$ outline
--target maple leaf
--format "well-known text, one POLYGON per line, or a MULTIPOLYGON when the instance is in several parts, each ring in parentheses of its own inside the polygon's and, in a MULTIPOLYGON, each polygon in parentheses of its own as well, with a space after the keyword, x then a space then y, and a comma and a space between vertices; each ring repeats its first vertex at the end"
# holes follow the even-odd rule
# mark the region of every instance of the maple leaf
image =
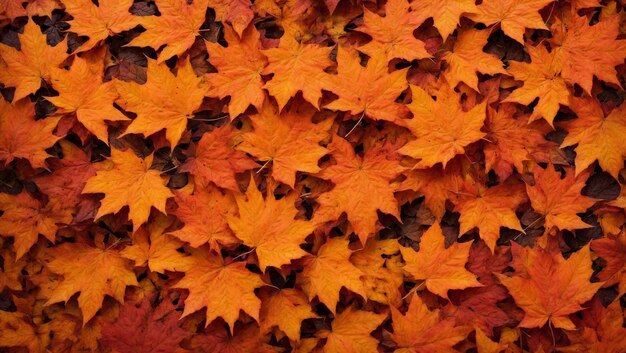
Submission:
POLYGON ((133 0, 99 0, 97 5, 89 0, 61 0, 65 7, 65 11, 74 18, 69 22, 70 26, 70 31, 82 36, 90 38, 78 48, 77 52, 90 50, 109 37, 131 29, 138 25, 137 18, 131 14, 129 10, 133 3, 133 0))
POLYGON ((587 228, 591 226, 582 221, 577 214, 583 213, 590 207, 595 204, 596 200, 592 198, 582 195, 581 192, 589 176, 588 170, 575 177, 572 168, 565 168, 565 176, 561 179, 561 174, 555 170, 550 164, 546 170, 536 166, 533 171, 535 182, 535 186, 526 185, 526 190, 532 205, 534 211, 544 216, 545 220, 545 228, 548 233, 554 226, 561 230, 566 229, 570 230, 587 228))
POLYGON ((63 278, 52 291, 45 305, 49 305, 63 301, 67 302, 75 293, 80 292, 78 296, 78 303, 82 312, 83 326, 93 318, 102 305, 106 294, 123 303, 126 286, 138 286, 137 280, 132 270, 128 260, 121 257, 118 251, 111 249, 104 250, 92 247, 83 243, 63 243, 49 250, 51 258, 45 265, 52 272, 63 276, 63 278))
POLYGON ((67 141, 61 139, 60 143, 63 159, 52 159, 48 160, 48 164, 53 172, 39 176, 35 179, 38 189, 52 199, 62 200, 64 205, 72 207, 79 203, 81 194, 87 180, 96 175, 96 167, 90 163, 90 158, 82 149, 67 141))
POLYGON ((554 327, 569 330, 575 330, 575 325, 567 316, 583 309, 580 305, 589 300, 602 285, 602 283, 589 283, 592 273, 589 245, 584 247, 571 255, 568 259, 564 259, 556 246, 552 246, 546 249, 537 246, 531 250, 512 243, 511 248, 513 256, 512 265, 515 269, 516 274, 511 277, 500 274, 496 274, 501 283, 507 288, 517 304, 524 310, 525 316, 518 326, 524 328, 541 327, 549 321, 554 327))
POLYGON ((409 61, 432 57, 426 50, 424 42, 416 38, 413 33, 425 19, 421 12, 409 11, 410 6, 407 0, 389 0, 385 5, 385 17, 380 16, 364 8, 363 25, 358 28, 358 31, 365 33, 373 38, 370 42, 358 48, 358 50, 372 57, 379 54, 386 55, 388 61, 397 58, 404 59, 409 61))
POLYGON ((199 108, 204 96, 205 88, 203 79, 196 76, 189 61, 184 61, 178 67, 176 75, 171 72, 165 63, 159 64, 154 60, 148 59, 147 82, 142 85, 133 82, 115 81, 115 86, 120 95, 123 102, 123 108, 137 114, 137 116, 128 127, 124 134, 140 133, 146 137, 164 129, 166 138, 172 148, 178 144, 186 128, 188 119, 192 118, 194 111, 199 108))
POLYGON ((195 152, 195 156, 190 157, 180 168, 180 172, 189 172, 194 176, 196 184, 202 186, 206 186, 211 182, 220 187, 231 190, 239 190, 235 175, 254 168, 258 165, 242 152, 235 149, 235 137, 239 136, 236 129, 228 124, 220 128, 215 129, 210 132, 204 134, 196 145, 195 152))
POLYGON ((616 15, 604 18, 595 25, 590 26, 587 17, 574 15, 570 19, 568 30, 563 36, 557 36, 558 40, 553 41, 554 50, 557 54, 556 62, 562 66, 561 76, 571 84, 578 84, 586 93, 591 94, 594 75, 599 79, 620 86, 619 81, 616 76, 615 66, 622 64, 626 55, 626 40, 617 40, 620 17, 616 15))
POLYGON ((78 120, 84 126, 100 140, 108 144, 108 133, 105 121, 124 121, 129 119, 112 105, 118 95, 112 82, 102 83, 101 70, 95 70, 97 75, 92 74, 93 70, 89 65, 103 66, 90 63, 87 59, 76 57, 69 71, 53 68, 50 75, 52 84, 59 95, 45 98, 60 109, 56 112, 62 114, 75 113, 78 120))
POLYGON ((546 140, 544 136, 551 128, 541 121, 528 124, 526 118, 514 116, 517 111, 512 104, 501 104, 497 110, 487 108, 486 138, 489 142, 483 148, 485 156, 485 166, 486 170, 494 169, 500 180, 505 180, 514 173, 514 167, 519 172, 524 171, 524 163, 528 161, 544 162, 557 161, 558 149, 556 144, 546 140))
POLYGON ((257 115, 250 116, 254 132, 244 133, 241 137, 242 141, 236 148, 253 156, 262 161, 272 161, 272 177, 278 181, 287 184, 294 189, 296 172, 316 173, 321 170, 317 162, 329 151, 318 144, 330 136, 329 130, 333 122, 331 118, 317 124, 311 122, 316 111, 304 105, 292 105, 289 110, 280 114, 271 104, 267 103, 262 108, 257 115))
POLYGON ((208 243, 210 248, 214 250, 219 250, 222 246, 228 248, 240 243, 231 230, 228 225, 228 217, 237 213, 236 204, 234 198, 231 194, 225 194, 213 185, 209 185, 205 188, 195 188, 193 195, 178 191, 174 191, 175 198, 178 208, 171 213, 186 224, 179 230, 168 232, 173 236, 188 243, 193 247, 199 247, 208 243))
POLYGON ((228 107, 231 119, 241 114, 251 105, 260 110, 263 105, 266 96, 263 90, 264 83, 261 74, 267 64, 267 58, 260 50, 259 33, 254 26, 249 26, 242 34, 241 39, 236 35, 231 27, 224 26, 224 35, 229 47, 226 47, 209 41, 205 42, 209 57, 209 62, 219 71, 215 73, 210 73, 206 75, 209 87, 206 94, 210 97, 216 96, 222 99, 228 96, 230 100, 228 107))
POLYGON ((560 147, 566 147, 576 145, 576 161, 575 165, 576 175, 580 174, 596 160, 602 169, 608 172, 617 179, 620 171, 623 167, 626 154, 626 144, 624 144, 623 137, 626 132, 626 105, 622 105, 614 109, 605 117, 601 105, 592 97, 573 98, 571 104, 572 110, 577 114, 578 118, 572 121, 567 122, 562 125, 568 132, 560 147))
POLYGON ((367 242, 364 248, 356 251, 352 254, 350 261, 365 274, 361 277, 367 295, 367 299, 385 304, 393 304, 401 302, 401 295, 399 289, 402 285, 404 278, 400 261, 398 243, 392 239, 378 240, 372 239, 367 242))
POLYGON ((497 23, 505 34, 523 45, 524 43, 524 32, 526 28, 544 29, 548 29, 538 11, 554 1, 552 0, 531 0, 520 2, 513 0, 485 0, 478 6, 475 14, 470 14, 468 17, 477 22, 481 22, 488 26, 497 23))
POLYGON ((626 293, 626 233, 622 232, 615 236, 608 235, 604 238, 591 241, 591 248, 593 252, 605 260, 607 264, 598 274, 599 280, 604 282, 604 287, 609 287, 618 284, 618 292, 620 296, 626 293))
POLYGON ((503 74, 507 73, 503 66, 502 62, 494 55, 485 53, 482 49, 486 46, 490 31, 486 30, 481 30, 470 29, 460 32, 454 45, 452 51, 445 52, 442 57, 442 60, 446 61, 448 65, 443 73, 446 80, 454 88, 459 82, 463 82, 476 91, 478 91, 478 79, 475 72, 490 75, 503 74))
POLYGON ((479 234, 493 253, 496 243, 499 238, 501 227, 522 231, 522 227, 515 213, 515 209, 527 199, 523 184, 514 182, 502 184, 487 188, 482 184, 472 180, 468 180, 458 195, 455 207, 455 211, 460 213, 459 224, 460 222, 460 229, 459 234, 463 235, 474 228, 478 228, 479 234))
MULTIPOLYGON (((180 57, 184 52, 192 46, 197 36, 200 35, 200 28, 204 21, 207 8, 208 0, 195 0, 191 3, 184 0, 155 0, 160 16, 144 16, 138 17, 137 22, 147 30, 133 39, 127 46, 151 47, 156 50, 165 45, 164 49, 160 53, 158 57, 157 63, 162 63, 167 60, 176 55, 180 57)), ((186 84, 182 87, 188 87, 186 84)))
POLYGON ((159 171, 150 169, 152 162, 152 156, 142 159, 136 156, 132 150, 122 151, 112 148, 111 153, 111 160, 113 164, 110 168, 97 172, 96 176, 87 180, 83 193, 104 193, 105 196, 95 217, 96 219, 111 213, 117 213, 126 205, 129 209, 129 218, 136 228, 148 221, 151 206, 162 212, 166 213, 165 206, 166 200, 173 196, 172 192, 165 186, 166 182, 159 171))
POLYGON ((451 246, 445 249, 445 238, 438 223, 434 223, 426 232, 422 234, 420 241, 420 248, 418 252, 410 248, 400 247, 401 254, 406 263, 403 270, 416 280, 423 280, 426 288, 431 292, 445 298, 449 298, 447 292, 452 289, 462 289, 470 287, 478 287, 483 286, 476 279, 474 275, 465 269, 465 264, 468 259, 471 243, 455 243, 451 246))
POLYGON ((566 347, 559 347, 559 350, 567 353, 582 352, 596 352, 617 353, 621 352, 626 344, 626 329, 621 324, 624 319, 623 311, 618 300, 614 300, 606 309, 597 298, 591 301, 591 309, 583 312, 583 322, 585 325, 581 329, 566 332, 568 338, 570 339, 571 345, 566 347))
POLYGON ((13 247, 16 253, 16 260, 20 258, 37 242, 39 233, 47 239, 54 244, 59 224, 69 224, 72 220, 71 210, 62 208, 61 204, 55 199, 51 199, 47 204, 43 205, 40 201, 35 199, 25 192, 23 192, 15 196, 6 194, 0 194, 0 209, 3 213, 0 217, 0 234, 3 236, 12 236, 14 239, 13 247))
POLYGON ((277 290, 272 289, 263 297, 260 313, 260 323, 261 331, 265 333, 269 333, 273 327, 276 327, 285 333, 290 340, 296 341, 300 341, 301 325, 301 321, 311 318, 316 318, 317 316, 311 309, 308 299, 304 293, 297 289, 289 288, 277 290))
POLYGON ((349 51, 339 47, 337 54, 337 69, 338 75, 332 75, 324 88, 336 94, 339 98, 325 105, 326 109, 347 111, 354 115, 361 114, 375 120, 385 120, 394 122, 399 119, 407 118, 409 114, 407 107, 395 101, 408 86, 406 79, 407 69, 397 70, 391 73, 388 72, 387 57, 379 53, 369 59, 366 67, 361 66, 358 54, 354 51, 349 51))
POLYGON ((26 314, 19 312, 0 311, 0 330, 2 331, 2 335, 0 335, 0 347, 26 347, 29 352, 44 352, 46 348, 39 336, 35 326, 33 326, 30 319, 26 314))
POLYGON ((319 102, 322 96, 322 91, 327 81, 327 74, 323 71, 334 63, 328 57, 333 48, 312 44, 304 44, 297 42, 295 38, 288 36, 283 36, 280 41, 280 46, 262 51, 268 60, 268 64, 262 74, 266 75, 273 74, 272 78, 264 86, 277 101, 279 110, 282 110, 290 98, 301 92, 303 98, 317 108, 319 108, 319 102))
POLYGON ((529 121, 533 121, 543 117, 553 127, 554 116, 555 117, 561 105, 568 106, 570 94, 565 81, 560 75, 561 69, 555 60, 556 55, 555 51, 550 52, 543 46, 534 47, 530 46, 526 48, 531 59, 531 63, 510 61, 507 70, 517 80, 524 82, 523 86, 516 89, 503 102, 515 102, 524 105, 530 105, 537 97, 539 99, 530 116, 529 121))
POLYGON ((28 160, 33 168, 46 168, 45 159, 51 156, 45 150, 53 145, 61 138, 54 135, 53 132, 59 120, 59 117, 51 117, 40 120, 35 120, 35 105, 28 100, 20 100, 13 104, 8 103, 0 98, 0 161, 4 161, 4 166, 10 163, 16 158, 22 158, 28 160))
POLYGON ((317 335, 326 339, 326 343, 322 349, 322 353, 341 353, 345 352, 358 353, 367 353, 377 351, 378 341, 369 334, 376 329, 387 318, 388 314, 377 314, 373 312, 358 310, 351 306, 339 314, 336 314, 334 319, 331 324, 332 327, 330 331, 324 330, 317 335))
POLYGON ((249 0, 208 0, 208 6, 215 10, 216 21, 223 22, 231 24, 235 31, 239 36, 243 36, 245 30, 253 19, 255 15, 254 11, 251 9, 252 5, 249 0))
POLYGON ((65 61, 68 56, 66 52, 67 48, 67 44, 65 39, 55 46, 49 46, 46 41, 46 35, 41 32, 39 27, 32 21, 28 21, 24 27, 23 33, 18 35, 20 46, 19 50, 0 42, 0 56, 4 62, 4 68, 0 69, 0 82, 4 83, 6 87, 16 87, 12 102, 16 102, 32 93, 34 93, 40 88, 42 80, 46 81, 50 81, 50 75, 52 68, 57 68, 65 61))
POLYGON ((244 262, 233 262, 227 265, 221 256, 204 247, 193 250, 191 258, 194 264, 185 271, 185 275, 173 288, 189 289, 189 295, 185 301, 182 317, 186 316, 206 307, 206 326, 219 317, 223 318, 232 330, 239 315, 240 309, 259 322, 259 314, 261 303, 260 299, 254 294, 254 290, 264 285, 260 276, 247 270, 244 262))
POLYGON ((439 310, 430 311, 419 296, 415 295, 412 298, 405 316, 391 305, 391 310, 393 326, 393 333, 390 337, 399 345, 395 352, 402 353, 435 352, 453 352, 453 346, 465 339, 472 330, 470 326, 456 326, 453 318, 442 319, 439 310))
POLYGON ((323 221, 337 219, 345 212, 363 246, 376 229, 377 211, 393 215, 394 217, 399 218, 397 202, 393 195, 394 189, 389 182, 405 169, 395 161, 391 159, 381 147, 375 147, 366 151, 362 158, 356 155, 350 143, 336 135, 329 147, 337 164, 325 168, 317 175, 321 178, 332 181, 335 185, 331 192, 323 193, 317 200, 321 207, 315 212, 315 218, 323 221))
POLYGON ((167 311, 165 304, 153 309, 150 300, 146 297, 139 306, 129 303, 122 307, 118 318, 114 323, 106 322, 102 328, 102 343, 120 353, 170 353, 175 351, 179 346, 180 341, 189 336, 188 332, 179 327, 179 314, 172 310, 167 311))
POLYGON ((444 168, 455 155, 465 153, 465 149, 468 145, 481 139, 486 134, 480 131, 484 123, 486 103, 479 104, 467 112, 463 111, 457 95, 451 87, 446 87, 439 91, 438 99, 434 101, 427 92, 416 86, 411 85, 412 101, 409 108, 413 114, 413 119, 402 121, 406 126, 418 139, 407 142, 398 152, 420 160, 415 167, 420 168, 431 167, 440 162, 444 168))
POLYGON ((277 200, 274 196, 272 191, 268 189, 268 194, 265 199, 256 186, 252 178, 245 195, 235 195, 239 211, 239 216, 228 216, 228 223, 235 234, 245 245, 253 248, 258 258, 259 266, 263 272, 269 266, 279 268, 283 265, 289 264, 292 260, 303 257, 307 254, 300 246, 308 235, 315 231, 316 223, 295 218, 298 212, 294 204, 298 198, 298 192, 292 192, 277 200))
POLYGON ((260 331, 259 327, 254 323, 243 326, 238 326, 233 335, 222 323, 215 322, 215 323, 206 328, 204 333, 194 336, 192 340, 192 345, 194 351, 203 352, 245 353, 253 352, 258 353, 277 353, 281 352, 279 348, 267 344, 264 336, 260 331))
POLYGON ((436 218, 439 219, 443 216, 446 210, 446 201, 453 197, 451 192, 458 184, 459 179, 455 172, 457 172, 456 164, 447 165, 447 168, 443 169, 440 163, 434 167, 426 169, 414 169, 403 173, 407 177, 398 187, 398 191, 405 190, 410 190, 422 193, 425 198, 424 203, 436 218))
POLYGON ((348 240, 341 238, 329 238, 319 249, 316 255, 306 257, 300 261, 303 267, 302 277, 300 277, 302 289, 308 296, 310 301, 317 297, 331 312, 335 313, 340 294, 341 287, 351 290, 366 299, 366 292, 361 279, 364 274, 349 261, 352 252, 349 248, 348 240))
POLYGON ((411 7, 415 12, 428 14, 434 20, 434 27, 436 27, 441 35, 444 42, 445 42, 449 35, 456 29, 462 15, 464 14, 468 15, 476 12, 475 1, 469 0, 442 0, 438 1, 424 0, 416 0, 411 3, 411 7))
POLYGON ((175 271, 182 272, 187 270, 192 266, 192 262, 184 255, 178 251, 184 244, 170 235, 166 234, 166 230, 171 224, 173 220, 161 215, 152 222, 139 228, 137 231, 132 234, 133 245, 126 247, 119 253, 124 257, 134 261, 135 265, 139 267, 148 266, 151 272, 165 273, 165 271, 175 271))

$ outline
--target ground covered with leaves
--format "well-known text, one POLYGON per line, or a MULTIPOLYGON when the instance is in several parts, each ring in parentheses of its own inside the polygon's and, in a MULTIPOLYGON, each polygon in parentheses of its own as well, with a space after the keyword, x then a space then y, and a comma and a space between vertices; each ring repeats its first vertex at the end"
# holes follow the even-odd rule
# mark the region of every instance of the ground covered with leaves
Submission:
POLYGON ((626 154, 626 13, 623 0, 387 0, 25 0, 0 0, 0 311, 0 352, 235 353, 295 352, 300 353, 573 352, 626 353, 624 318, 626 286, 626 170, 623 165, 626 154))

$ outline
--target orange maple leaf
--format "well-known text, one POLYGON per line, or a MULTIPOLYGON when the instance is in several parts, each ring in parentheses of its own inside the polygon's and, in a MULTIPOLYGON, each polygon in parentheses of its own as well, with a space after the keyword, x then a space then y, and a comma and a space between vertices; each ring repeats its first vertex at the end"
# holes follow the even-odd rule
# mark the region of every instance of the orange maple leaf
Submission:
POLYGON ((215 20, 221 22, 230 24, 239 36, 243 36, 245 30, 255 16, 250 0, 209 0, 207 5, 215 11, 215 20))
POLYGON ((266 163, 272 162, 272 177, 278 181, 287 184, 294 189, 297 172, 316 173, 322 169, 317 165, 320 158, 327 154, 328 150, 318 144, 330 136, 329 131, 334 119, 327 119, 315 125, 312 121, 316 111, 305 103, 300 105, 292 104, 288 111, 279 112, 270 104, 266 102, 258 114, 251 116, 252 125, 255 131, 242 134, 242 141, 236 148, 253 156, 266 163))
POLYGON ((278 290, 269 287, 266 293, 261 293, 262 301, 262 305, 260 311, 260 323, 261 331, 265 333, 269 333, 273 327, 276 327, 285 333, 290 340, 299 341, 301 334, 301 324, 303 320, 319 317, 312 310, 307 297, 302 291, 292 288, 286 288, 278 290))
POLYGON ((259 33, 254 26, 249 26, 242 34, 240 39, 229 26, 224 26, 224 35, 229 47, 224 47, 218 43, 206 42, 206 47, 209 54, 209 62, 219 71, 215 73, 210 73, 206 75, 209 87, 206 96, 223 98, 230 97, 230 101, 228 106, 230 117, 234 118, 241 114, 251 105, 260 110, 265 100, 266 95, 263 89, 264 84, 261 74, 267 64, 267 57, 259 50, 260 38, 259 33))
POLYGON ((127 46, 151 47, 156 50, 165 45, 164 49, 160 52, 157 62, 162 63, 167 60, 176 55, 180 56, 188 49, 192 46, 197 36, 200 34, 199 30, 205 19, 208 0, 196 0, 191 3, 184 0, 155 0, 160 16, 139 16, 136 22, 147 30, 133 39, 127 46))
POLYGON ((617 284, 618 294, 620 296, 626 293, 626 232, 623 231, 615 236, 608 235, 604 238, 591 241, 591 248, 593 252, 605 260, 607 264, 598 274, 598 278, 604 282, 604 287, 609 287, 617 284))
POLYGON ((444 168, 455 155, 465 153, 465 149, 468 145, 481 139, 486 134, 481 131, 486 115, 486 102, 477 105, 467 112, 463 111, 458 96, 451 87, 444 85, 435 101, 427 92, 416 86, 411 85, 412 101, 409 107, 414 117, 403 122, 417 138, 409 142, 398 151, 400 153, 420 160, 415 167, 420 168, 431 167, 440 162, 444 168))
POLYGON ((528 161, 543 162, 560 161, 557 144, 546 140, 544 136, 551 130, 546 122, 539 121, 529 124, 524 116, 517 116, 517 110, 513 104, 500 104, 497 110, 488 107, 486 127, 487 133, 485 140, 488 140, 483 149, 485 156, 485 170, 493 169, 502 182, 514 173, 514 168, 519 172, 524 172, 524 163, 528 161))
POLYGON ((206 307, 206 327, 219 317, 223 318, 232 331, 241 309, 253 318, 258 321, 261 302, 259 298, 254 294, 254 290, 264 285, 259 275, 247 270, 244 262, 234 262, 227 264, 221 256, 211 251, 206 247, 194 249, 191 257, 192 265, 185 271, 185 275, 173 288, 189 289, 189 295, 186 300, 182 317, 185 317, 201 309, 206 307))
POLYGON ((222 247, 228 248, 241 243, 234 235, 228 224, 228 217, 237 213, 237 208, 233 195, 228 193, 225 194, 212 184, 208 184, 206 188, 202 187, 196 187, 192 195, 186 193, 182 191, 174 191, 175 199, 178 206, 175 210, 170 213, 174 215, 184 223, 183 228, 168 233, 194 247, 199 247, 208 243, 210 248, 217 251, 222 247))
POLYGON ((493 253, 496 243, 500 236, 500 228, 504 227, 521 231, 523 230, 514 210, 527 199, 523 183, 516 182, 505 183, 495 186, 487 188, 481 183, 471 180, 467 180, 464 184, 457 196, 455 211, 460 213, 460 229, 459 234, 462 235, 477 227, 480 236, 485 242, 493 253))
POLYGON ((10 163, 16 158, 22 158, 28 160, 33 168, 46 168, 45 159, 51 156, 45 150, 53 145, 61 138, 54 135, 53 132, 57 125, 60 117, 51 117, 40 120, 35 120, 35 106, 27 99, 21 100, 13 104, 7 103, 4 99, 0 99, 0 161, 4 161, 4 166, 10 163))
POLYGON ((373 352, 377 351, 378 341, 369 334, 376 329, 387 318, 388 314, 378 314, 370 311, 358 310, 351 306, 339 314, 336 314, 331 326, 331 330, 324 330, 318 333, 319 337, 326 338, 326 342, 322 349, 322 353, 343 353, 347 352, 362 353, 373 352))
POLYGON ((391 337, 397 344, 399 348, 394 351, 398 353, 443 352, 454 352, 453 346, 465 339, 472 330, 470 326, 456 326, 453 318, 443 318, 439 310, 430 311, 419 296, 413 295, 407 311, 404 315, 398 310, 391 305, 391 310, 393 326, 393 333, 391 337))
POLYGON ((406 79, 407 69, 397 70, 391 73, 388 72, 388 66, 387 57, 379 53, 369 59, 366 67, 361 66, 358 53, 339 47, 337 55, 338 65, 337 69, 338 75, 330 76, 329 81, 323 88, 336 94, 339 98, 325 105, 327 109, 347 111, 354 115, 361 114, 375 120, 395 121, 409 117, 409 112, 406 106, 395 101, 408 86, 406 79))
POLYGON ((166 229, 170 227, 172 223, 172 219, 167 218, 166 216, 160 215, 152 222, 141 227, 135 232, 132 235, 133 244, 124 248, 120 253, 124 257, 134 261, 136 267, 140 267, 147 266, 152 271, 164 274, 166 270, 182 272, 188 270, 193 264, 190 259, 177 250, 185 244, 172 236, 165 233, 166 229))
POLYGON ((380 16, 364 8, 363 25, 356 30, 367 34, 373 38, 370 42, 358 48, 358 50, 372 57, 380 54, 387 57, 387 61, 397 58, 411 61, 431 57, 431 56, 426 50, 424 42, 416 38, 413 34, 414 30, 425 20, 424 14, 416 11, 409 11, 410 6, 407 0, 389 0, 385 5, 385 17, 380 16))
POLYGON ((524 45, 524 32, 526 28, 548 29, 538 11, 554 1, 552 0, 528 0, 521 2, 513 0, 484 0, 477 8, 476 13, 467 16, 475 21, 483 23, 486 25, 499 24, 504 33, 518 42, 524 45))
POLYGON ((535 99, 540 98, 535 107, 528 121, 533 121, 543 117, 553 127, 553 121, 561 105, 567 106, 569 103, 570 92, 565 81, 561 76, 561 68, 556 58, 556 51, 548 52, 544 46, 540 45, 536 47, 528 46, 527 50, 531 59, 531 63, 510 61, 507 71, 513 75, 515 79, 524 82, 523 86, 518 88, 511 93, 503 102, 514 102, 529 106, 535 99))
POLYGON ((376 229, 376 223, 378 219, 377 211, 390 214, 399 219, 398 205, 393 193, 395 188, 389 183, 405 169, 392 159, 394 156, 386 155, 384 150, 379 147, 370 148, 362 157, 355 154, 352 145, 341 137, 335 136, 329 147, 337 164, 325 168, 317 176, 332 181, 335 185, 331 192, 323 193, 317 200, 321 207, 315 212, 315 218, 324 221, 337 219, 345 212, 363 246, 376 229))
POLYGON ((236 178, 236 173, 241 173, 253 168, 257 167, 257 164, 242 152, 234 148, 236 144, 235 139, 240 140, 240 133, 230 125, 227 124, 221 127, 204 134, 195 146, 195 154, 186 161, 180 168, 180 172, 189 172, 193 175, 196 185, 203 187, 212 182, 216 185, 222 188, 239 191, 239 189, 236 178))
POLYGON ((102 141, 108 144, 108 133, 105 121, 124 121, 129 119, 117 109, 113 105, 118 95, 112 82, 102 83, 103 63, 93 63, 84 58, 76 57, 69 71, 53 68, 50 75, 52 84, 60 96, 51 96, 45 98, 60 109, 56 112, 62 114, 75 113, 78 121, 90 132, 102 141))
POLYGON ((589 170, 582 172, 576 177, 571 168, 565 168, 565 176, 561 179, 561 174, 555 170, 552 165, 548 165, 547 169, 543 169, 537 166, 533 170, 535 185, 533 186, 527 184, 526 189, 533 209, 544 217, 545 226, 546 232, 551 232, 553 227, 555 227, 561 230, 566 229, 571 230, 592 227, 581 220, 577 213, 583 213, 590 207, 595 204, 596 200, 592 198, 582 195, 581 192, 589 176, 589 170))
POLYGON ((264 50, 263 54, 267 56, 268 64, 262 74, 273 74, 272 78, 264 86, 277 101, 279 110, 282 110, 290 98, 301 92, 303 98, 317 108, 327 81, 327 74, 323 71, 334 63, 328 58, 332 48, 314 44, 302 44, 288 34, 281 38, 279 47, 264 50))
POLYGON ((134 273, 131 269, 130 261, 120 256, 119 252, 113 249, 101 249, 92 247, 83 243, 63 243, 49 250, 52 259, 45 265, 52 272, 63 276, 63 278, 52 291, 45 305, 49 305, 63 301, 67 302, 75 294, 79 291, 78 300, 79 307, 82 311, 83 326, 93 318, 102 305, 106 294, 123 303, 126 286, 139 286, 134 273))
POLYGON ((15 249, 16 256, 16 260, 22 257, 37 241, 39 233, 53 243, 55 242, 56 234, 60 224, 70 224, 72 220, 72 214, 71 209, 63 208, 58 199, 50 199, 48 203, 44 205, 38 200, 35 199, 25 192, 23 192, 15 196, 6 194, 0 194, 0 209, 3 213, 0 217, 0 234, 4 237, 10 236, 14 238, 13 248, 15 249))
POLYGON ((564 259, 556 246, 551 245, 546 249, 537 246, 532 250, 512 243, 513 264, 516 274, 511 277, 501 274, 496 274, 501 283, 507 288, 517 303, 524 311, 525 315, 519 326, 525 328, 541 327, 548 322, 555 327, 573 331, 576 327, 568 316, 583 309, 581 305, 589 300, 602 285, 602 283, 590 283, 589 281, 593 273, 589 246, 584 247, 571 255, 568 259, 564 259))
POLYGON ((340 291, 342 287, 352 291, 366 298, 366 293, 361 278, 364 274, 350 262, 350 257, 352 253, 348 246, 348 240, 341 238, 329 238, 319 249, 316 255, 306 257, 300 261, 303 267, 302 276, 298 279, 303 290, 312 301, 316 296, 331 312, 335 313, 340 296, 340 291))
MULTIPOLYGON (((589 26, 589 20, 584 16, 572 15, 570 21, 567 32, 555 36, 552 44, 557 54, 556 61, 562 68, 561 76, 571 84, 577 84, 584 89, 586 93, 591 94, 594 76, 601 80, 620 86, 615 67, 623 63, 626 56, 626 40, 618 40, 620 16, 616 15, 606 17, 593 26, 589 26)), ((555 22, 555 26, 561 24, 555 22)))
POLYGON ((42 33, 39 27, 32 20, 26 23, 23 33, 18 35, 20 42, 20 49, 18 50, 3 43, 0 43, 0 56, 5 63, 0 63, 0 81, 7 86, 16 88, 13 99, 14 103, 18 101, 39 89, 42 81, 50 81, 50 74, 53 68, 59 67, 67 58, 67 43, 66 38, 55 46, 49 46, 46 41, 46 35, 42 33))
POLYGON ((70 27, 70 31, 75 33, 80 36, 85 36, 89 39, 77 49, 77 52, 88 51, 106 39, 110 36, 132 29, 138 25, 138 17, 134 16, 128 11, 133 4, 133 0, 99 0, 97 5, 89 0, 62 0, 66 12, 71 15, 73 19, 69 21, 70 27))
POLYGON ((437 28, 442 37, 443 41, 445 42, 449 35, 454 31, 458 24, 462 15, 468 15, 476 12, 476 8, 475 1, 471 0, 441 0, 437 1, 427 0, 416 0, 411 3, 411 9, 419 13, 424 13, 433 18, 435 28, 437 28))
POLYGON ((203 78, 196 76, 189 61, 183 61, 178 67, 176 75, 171 72, 165 63, 159 64, 154 60, 148 60, 147 82, 142 85, 133 82, 115 81, 115 86, 121 97, 123 109, 136 113, 137 116, 128 127, 124 134, 139 133, 146 137, 164 129, 166 137, 172 148, 178 144, 187 126, 187 120, 193 117, 194 111, 200 107, 206 90, 203 78))
POLYGON ((507 73, 503 66, 502 62, 494 55, 486 53, 482 50, 486 43, 491 31, 483 30, 468 29, 459 34, 452 50, 444 53, 442 58, 448 65, 442 74, 454 89, 459 82, 463 82, 476 91, 478 91, 478 79, 475 72, 491 75, 502 74, 507 73))
POLYGON ((298 212, 295 203, 299 193, 294 191, 276 201, 272 191, 268 189, 268 196, 264 199, 252 178, 245 195, 235 195, 239 211, 239 216, 228 216, 228 222, 237 237, 247 246, 253 248, 258 258, 259 266, 263 272, 269 266, 279 268, 283 265, 289 264, 292 260, 303 257, 307 254, 300 246, 307 236, 311 234, 316 227, 315 223, 295 218, 298 212))
POLYGON ((159 171, 150 168, 153 157, 149 156, 145 159, 138 158, 132 150, 122 151, 112 148, 111 153, 112 166, 105 170, 98 171, 96 175, 87 181, 82 193, 103 193, 105 196, 95 217, 96 219, 108 214, 119 212, 125 206, 129 206, 129 217, 136 228, 148 221, 151 206, 164 213, 166 212, 165 205, 168 198, 173 197, 172 192, 165 186, 166 182, 159 171))
MULTIPOLYGON (((445 238, 438 223, 434 223, 421 237, 419 252, 410 248, 400 247, 401 254, 405 261, 404 271, 416 280, 423 280, 423 284, 429 291, 442 297, 448 298, 447 292, 452 289, 462 289, 483 286, 476 279, 475 275, 465 269, 469 254, 471 243, 454 243, 451 247, 445 248, 445 238)), ((419 288, 422 284, 415 287, 415 289, 419 288)))
POLYGON ((620 171, 624 166, 624 160, 626 156, 626 144, 623 139, 626 134, 626 103, 614 109, 606 116, 600 104, 594 99, 590 97, 573 98, 570 105, 579 118, 566 122, 562 125, 568 133, 560 147, 577 145, 575 149, 576 153, 575 167, 577 176, 597 160, 600 167, 617 179, 620 171))

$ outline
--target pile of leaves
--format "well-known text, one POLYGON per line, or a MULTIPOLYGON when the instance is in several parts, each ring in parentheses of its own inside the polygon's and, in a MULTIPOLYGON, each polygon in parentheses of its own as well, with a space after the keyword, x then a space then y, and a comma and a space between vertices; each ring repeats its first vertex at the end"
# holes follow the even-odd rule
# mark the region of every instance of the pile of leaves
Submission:
POLYGON ((231 352, 365 353, 376 352, 626 352, 625 306, 626 222, 626 92, 626 13, 623 0, 380 0, 0 0, 0 288, 0 352, 231 352))

